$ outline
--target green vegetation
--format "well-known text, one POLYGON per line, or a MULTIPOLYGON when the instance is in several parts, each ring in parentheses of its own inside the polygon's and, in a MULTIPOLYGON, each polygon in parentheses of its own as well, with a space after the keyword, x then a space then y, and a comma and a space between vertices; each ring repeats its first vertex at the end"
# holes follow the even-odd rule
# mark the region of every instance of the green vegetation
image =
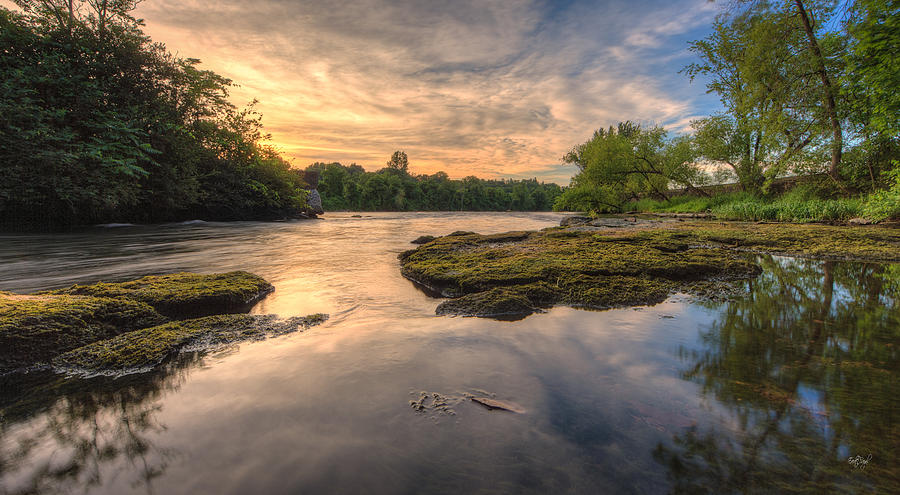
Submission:
POLYGON ((749 193, 740 192, 719 194, 712 196, 693 196, 685 195, 673 197, 667 200, 662 200, 647 198, 627 203, 623 206, 623 210, 629 212, 656 212, 679 213, 703 213, 708 212, 714 208, 730 203, 753 200, 757 198, 749 193))
MULTIPOLYGON (((770 198, 743 193, 732 193, 706 197, 678 196, 666 201, 653 200, 648 198, 626 204, 623 209, 634 212, 691 213, 708 213, 717 218, 728 220, 759 221, 844 223, 852 219, 864 216, 871 219, 872 215, 864 215, 863 206, 868 203, 859 198, 820 199, 807 196, 799 190, 791 192, 780 197, 770 198)), ((883 216, 875 220, 883 220, 888 216, 883 216)))
POLYGON ((539 183, 536 179, 526 180, 484 180, 472 176, 459 180, 451 180, 446 173, 440 172, 430 175, 411 175, 408 171, 408 158, 404 152, 396 151, 386 167, 376 172, 367 172, 361 167, 355 164, 344 166, 339 163, 316 163, 306 168, 319 173, 319 189, 325 210, 384 211, 448 211, 453 210, 476 211, 549 211, 563 189, 555 183, 539 183))
POLYGON ((49 293, 54 294, 83 295, 112 298, 125 298, 146 303, 165 316, 172 318, 194 317, 214 314, 244 312, 266 295, 274 290, 273 286, 264 279, 256 275, 241 271, 236 271, 227 273, 204 275, 191 273, 180 273, 158 276, 149 276, 131 281, 119 283, 98 283, 90 285, 75 285, 49 293))
POLYGON ((113 338, 93 343, 68 352, 53 359, 53 365, 59 369, 84 373, 115 373, 152 368, 168 357, 189 346, 196 350, 212 348, 248 340, 257 340, 306 328, 324 322, 328 317, 322 314, 279 320, 273 315, 257 315, 234 314, 209 316, 197 319, 178 321, 126 333, 113 338))
POLYGON ((759 275, 760 268, 742 255, 740 250, 834 259, 900 260, 900 231, 876 227, 853 229, 816 225, 752 224, 723 224, 711 222, 671 222, 660 228, 647 229, 645 224, 637 223, 632 228, 574 227, 546 229, 540 232, 514 232, 490 235, 460 232, 439 238, 400 255, 402 274, 411 280, 451 299, 438 306, 438 314, 497 317, 521 317, 555 304, 600 309, 622 306, 659 303, 674 291, 683 291, 709 297, 729 293, 729 283, 759 275))
POLYGON ((275 218, 301 214, 306 208, 306 184, 274 150, 260 143, 264 139, 259 116, 252 109, 238 110, 227 100, 232 81, 199 66, 199 59, 177 58, 141 32, 141 22, 130 15, 136 1, 49 2, 33 0, 17 0, 22 14, 0 7, 0 173, 0 228, 43 228, 106 222, 155 222, 200 218, 216 220, 275 218))
POLYGON ((96 297, 57 295, 33 295, 29 296, 0 293, 0 370, 28 366, 40 362, 44 363, 57 354, 100 340, 110 338, 120 333, 163 323, 166 319, 147 304, 133 300, 96 297))
POLYGON ((25 295, 0 293, 0 371, 50 365, 67 371, 115 373, 151 367, 187 346, 197 350, 243 340, 264 338, 321 323, 328 316, 320 315, 280 320, 271 315, 257 316, 226 314, 247 311, 256 302, 273 290, 271 284, 256 275, 239 271, 220 274, 203 275, 188 273, 144 277, 130 282, 77 285, 56 291, 25 295), (216 315, 184 321, 167 321, 195 317, 202 315, 216 315))
POLYGON ((900 4, 894 0, 859 0, 847 3, 812 0, 786 2, 738 1, 718 16, 708 37, 693 42, 689 48, 699 59, 683 70, 692 79, 702 76, 709 91, 719 95, 724 111, 692 122, 692 134, 670 138, 659 127, 643 128, 627 122, 596 132, 591 140, 574 148, 564 159, 580 168, 571 185, 555 203, 555 209, 600 213, 630 211, 709 211, 727 219, 797 221, 845 221, 860 215, 873 222, 900 217, 900 107, 897 53, 900 48, 900 4), (779 197, 771 189, 776 179, 787 176, 826 178, 813 198, 779 197), (746 196, 740 199, 711 197, 710 189, 701 186, 735 179, 746 196), (679 199, 671 188, 678 188, 695 199, 679 199))

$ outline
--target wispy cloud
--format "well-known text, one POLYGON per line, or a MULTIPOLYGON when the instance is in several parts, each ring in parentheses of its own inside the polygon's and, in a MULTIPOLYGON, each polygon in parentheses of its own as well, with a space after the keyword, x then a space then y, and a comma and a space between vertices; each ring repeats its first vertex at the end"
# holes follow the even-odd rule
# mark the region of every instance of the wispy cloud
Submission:
POLYGON ((699 85, 692 86, 676 71, 686 63, 685 41, 703 35, 715 12, 705 0, 580 2, 521 0, 483 1, 399 1, 365 0, 321 2, 286 0, 241 1, 149 0, 141 4, 138 13, 147 20, 147 33, 181 55, 201 58, 206 66, 240 83, 233 95, 237 104, 256 98, 274 143, 300 166, 316 161, 356 162, 371 168, 380 167, 395 149, 407 150, 413 171, 427 173, 443 170, 456 177, 473 174, 486 177, 537 177, 566 184, 574 170, 558 163, 562 155, 597 129, 627 119, 683 127, 688 118, 709 112, 716 104, 699 85))

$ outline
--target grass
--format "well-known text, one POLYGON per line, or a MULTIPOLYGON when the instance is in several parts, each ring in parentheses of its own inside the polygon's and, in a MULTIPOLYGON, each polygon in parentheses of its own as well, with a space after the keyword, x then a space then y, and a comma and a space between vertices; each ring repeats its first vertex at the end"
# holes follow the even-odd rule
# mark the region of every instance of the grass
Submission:
MULTIPOLYGON (((874 221, 882 220, 890 217, 891 213, 878 211, 878 214, 866 215, 867 212, 875 211, 873 207, 867 205, 884 204, 883 201, 872 202, 859 198, 837 199, 819 199, 804 188, 798 188, 782 196, 775 198, 758 197, 743 192, 724 194, 711 197, 681 196, 665 201, 654 200, 648 198, 630 203, 624 207, 625 211, 676 213, 710 213, 716 217, 727 220, 752 221, 770 221, 804 223, 816 222, 833 223, 844 223, 854 218, 864 216, 874 221)), ((896 209, 900 212, 900 204, 896 209)))
POLYGON ((739 192, 719 195, 710 197, 688 196, 680 196, 674 197, 666 201, 656 200, 647 198, 629 203, 623 207, 624 211, 653 212, 678 213, 700 213, 709 211, 724 204, 754 199, 753 196, 747 193, 739 192))
POLYGON ((757 221, 772 221, 805 223, 812 222, 843 223, 860 216, 862 212, 862 200, 856 198, 824 200, 819 199, 803 200, 797 200, 789 198, 781 198, 774 201, 759 199, 725 203, 710 210, 716 217, 728 220, 757 221))

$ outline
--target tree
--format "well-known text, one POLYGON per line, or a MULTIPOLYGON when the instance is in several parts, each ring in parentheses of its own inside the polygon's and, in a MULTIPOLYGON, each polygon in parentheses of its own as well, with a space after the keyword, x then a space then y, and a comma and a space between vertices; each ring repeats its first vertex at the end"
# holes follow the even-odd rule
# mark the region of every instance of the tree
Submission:
POLYGON ((848 85, 860 120, 874 131, 895 137, 900 134, 900 59, 897 55, 900 51, 900 0, 857 0, 848 23, 848 30, 851 36, 851 47, 847 55, 848 68, 845 74, 845 81, 848 85))
POLYGON ((275 151, 261 144, 266 136, 253 106, 240 111, 227 99, 231 81, 211 71, 198 69, 199 60, 177 58, 145 36, 130 12, 136 2, 121 0, 18 0, 21 14, 0 7, 0 136, 0 224, 7 228, 44 228, 86 223, 167 221, 191 218, 228 219, 273 218, 296 214, 305 208, 305 183, 275 151))
POLYGON ((841 161, 843 142, 839 102, 832 81, 833 75, 840 72, 840 57, 846 47, 842 33, 824 31, 824 21, 833 11, 830 2, 798 2, 771 2, 762 1, 744 2, 743 7, 723 14, 714 23, 712 35, 691 44, 691 50, 700 56, 701 61, 688 66, 683 70, 692 77, 700 75, 712 77, 707 85, 708 91, 718 93, 729 118, 709 123, 711 130, 724 130, 720 124, 728 122, 731 131, 724 133, 735 140, 732 146, 743 146, 741 167, 751 189, 757 172, 753 167, 765 168, 768 179, 819 161, 819 156, 831 155, 828 169, 835 178, 841 161))
POLYGON ((395 151, 390 159, 387 163, 387 167, 393 170, 396 170, 404 173, 408 173, 408 159, 406 153, 402 151, 395 151))
POLYGON ((560 197, 554 207, 558 209, 575 209, 600 212, 619 211, 624 202, 647 195, 668 200, 668 184, 672 182, 686 188, 693 188, 701 181, 704 174, 694 165, 695 153, 689 138, 668 139, 666 131, 660 127, 645 129, 629 121, 619 123, 617 127, 596 130, 591 140, 577 146, 563 158, 564 162, 576 165, 580 170, 573 178, 570 188, 560 197))

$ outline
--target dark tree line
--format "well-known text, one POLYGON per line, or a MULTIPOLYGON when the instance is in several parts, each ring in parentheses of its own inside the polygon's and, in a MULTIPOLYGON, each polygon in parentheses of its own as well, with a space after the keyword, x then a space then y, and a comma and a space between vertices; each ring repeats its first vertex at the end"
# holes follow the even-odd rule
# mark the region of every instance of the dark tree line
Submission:
POLYGON ((536 179, 524 180, 486 180, 471 176, 458 180, 450 179, 446 173, 440 172, 430 175, 413 175, 409 173, 407 155, 402 152, 395 152, 387 166, 376 172, 367 172, 360 165, 345 166, 339 163, 315 163, 306 169, 319 172, 319 189, 325 210, 392 211, 442 211, 453 210, 476 211, 548 211, 563 189, 555 183, 540 183, 536 179))
POLYGON ((225 220, 274 218, 297 214, 306 207, 306 186, 298 172, 270 148, 259 143, 264 137, 258 114, 250 108, 241 111, 227 101, 231 81, 211 71, 200 69, 197 59, 178 58, 140 32, 142 23, 129 14, 135 2, 122 0, 17 0, 21 14, 0 7, 0 223, 5 228, 42 228, 105 222, 156 222, 197 218, 225 220))

